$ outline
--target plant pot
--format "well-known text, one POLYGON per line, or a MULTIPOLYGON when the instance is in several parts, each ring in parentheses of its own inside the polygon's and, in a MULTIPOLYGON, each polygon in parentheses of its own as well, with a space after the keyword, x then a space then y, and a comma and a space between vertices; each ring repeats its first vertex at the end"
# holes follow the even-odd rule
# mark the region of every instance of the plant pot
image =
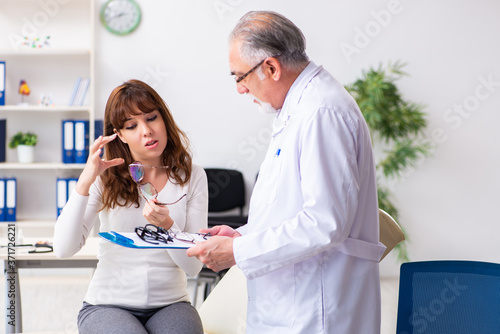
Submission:
POLYGON ((21 163, 33 163, 34 161, 35 152, 35 148, 34 146, 22 145, 18 145, 17 147, 18 161, 21 163))

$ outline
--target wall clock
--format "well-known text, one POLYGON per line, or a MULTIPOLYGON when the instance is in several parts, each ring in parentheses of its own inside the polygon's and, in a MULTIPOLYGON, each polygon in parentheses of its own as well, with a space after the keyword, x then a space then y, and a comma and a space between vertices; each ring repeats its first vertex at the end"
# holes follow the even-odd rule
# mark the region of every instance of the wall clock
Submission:
POLYGON ((100 13, 100 19, 105 28, 112 33, 118 35, 127 35, 134 31, 138 26, 141 20, 141 10, 138 4, 133 0, 108 0, 102 7, 100 13))

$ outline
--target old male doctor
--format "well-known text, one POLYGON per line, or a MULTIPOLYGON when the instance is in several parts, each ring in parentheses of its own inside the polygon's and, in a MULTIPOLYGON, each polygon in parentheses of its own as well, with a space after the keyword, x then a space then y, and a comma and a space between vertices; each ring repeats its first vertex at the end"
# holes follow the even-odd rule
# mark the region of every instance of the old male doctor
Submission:
POLYGON ((250 201, 248 224, 236 231, 227 226, 217 226, 209 230, 215 237, 188 250, 188 255, 197 257, 215 272, 236 264, 247 278, 248 294, 247 333, 301 333, 370 334, 380 333, 380 309, 379 260, 385 248, 379 241, 378 210, 375 173, 368 127, 354 100, 326 70, 310 61, 305 52, 305 39, 301 31, 288 19, 274 12, 250 12, 241 18, 230 37, 229 64, 235 78, 238 94, 250 94, 262 110, 276 113, 271 141, 250 201))

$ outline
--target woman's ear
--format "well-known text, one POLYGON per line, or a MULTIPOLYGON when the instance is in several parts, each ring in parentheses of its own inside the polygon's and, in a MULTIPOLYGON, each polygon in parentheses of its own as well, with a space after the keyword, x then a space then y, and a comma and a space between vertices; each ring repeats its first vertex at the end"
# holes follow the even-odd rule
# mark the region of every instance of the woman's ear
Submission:
POLYGON ((117 135, 120 139, 122 142, 126 144, 126 141, 121 134, 115 127, 113 130, 116 135, 117 133, 117 135))

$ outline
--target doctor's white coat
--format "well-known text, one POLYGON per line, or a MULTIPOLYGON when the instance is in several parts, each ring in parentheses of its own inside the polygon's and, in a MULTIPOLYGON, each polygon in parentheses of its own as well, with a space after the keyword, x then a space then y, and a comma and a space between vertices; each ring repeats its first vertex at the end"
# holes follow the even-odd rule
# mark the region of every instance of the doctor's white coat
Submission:
POLYGON ((378 210, 375 173, 369 131, 362 115, 354 100, 336 80, 322 68, 311 62, 296 80, 287 95, 284 105, 274 123, 272 138, 251 198, 248 224, 239 230, 243 236, 235 239, 233 247, 236 263, 248 279, 248 295, 247 334, 295 333, 380 334, 380 303, 379 260, 385 248, 379 241, 378 210))

